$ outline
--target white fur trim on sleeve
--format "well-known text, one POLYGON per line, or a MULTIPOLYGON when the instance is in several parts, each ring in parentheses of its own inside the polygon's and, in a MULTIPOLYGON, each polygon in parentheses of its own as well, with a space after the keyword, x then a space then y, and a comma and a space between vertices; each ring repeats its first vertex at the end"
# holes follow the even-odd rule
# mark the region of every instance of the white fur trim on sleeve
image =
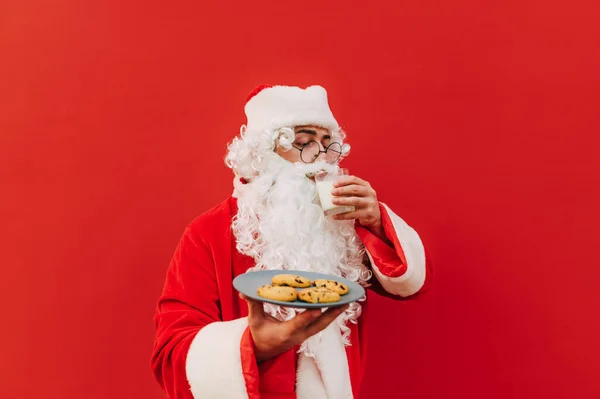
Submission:
POLYGON ((386 205, 382 203, 388 214, 392 222, 397 237, 402 247, 407 263, 407 269, 405 273, 398 277, 388 277, 381 273, 378 267, 373 261, 371 254, 367 251, 372 267, 374 274, 385 290, 390 293, 405 297, 411 296, 419 291, 424 285, 426 274, 426 262, 424 248, 418 233, 396 214, 386 205))
POLYGON ((200 330, 192 341, 186 360, 186 374, 194 399, 241 399, 248 398, 245 381, 242 370, 240 347, 240 342, 247 325, 247 318, 242 318, 231 321, 211 323, 200 330))

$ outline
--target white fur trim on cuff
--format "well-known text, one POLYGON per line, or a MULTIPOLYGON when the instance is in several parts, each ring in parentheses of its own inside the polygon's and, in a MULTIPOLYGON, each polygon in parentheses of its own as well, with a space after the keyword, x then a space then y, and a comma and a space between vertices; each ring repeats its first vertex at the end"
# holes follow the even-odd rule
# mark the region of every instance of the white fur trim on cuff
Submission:
POLYGON ((296 394, 298 399, 352 399, 353 397, 348 361, 339 326, 337 321, 332 323, 320 333, 309 338, 306 343, 310 352, 314 353, 314 358, 308 356, 304 353, 300 353, 297 372, 296 394))
POLYGON ((371 254, 367 251, 375 276, 387 292, 404 297, 410 296, 418 292, 424 285, 426 274, 426 263, 424 247, 418 233, 396 214, 386 205, 382 203, 388 214, 392 222, 396 235, 404 253, 407 264, 407 269, 405 273, 398 277, 388 277, 381 273, 376 264, 374 264, 371 254))
POLYGON ((245 381, 242 370, 240 347, 241 338, 247 326, 247 318, 241 318, 232 321, 211 323, 200 330, 192 341, 186 360, 186 374, 194 399, 241 399, 248 398, 245 381))

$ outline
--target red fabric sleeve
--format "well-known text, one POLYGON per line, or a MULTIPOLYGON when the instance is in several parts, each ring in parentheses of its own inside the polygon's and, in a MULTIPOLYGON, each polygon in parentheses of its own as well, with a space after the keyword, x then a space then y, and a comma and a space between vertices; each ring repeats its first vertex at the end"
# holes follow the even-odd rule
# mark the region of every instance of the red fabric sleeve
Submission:
MULTIPOLYGON (((388 277, 393 278, 402 276, 407 270, 407 261, 401 244, 396 232, 390 216, 384 206, 379 204, 382 222, 382 226, 386 237, 389 243, 383 240, 366 228, 357 223, 356 230, 359 237, 372 257, 380 272, 388 277)), ((426 276, 424 286, 414 295, 407 297, 403 297, 391 294, 387 292, 376 278, 372 278, 370 282, 372 284, 370 288, 378 294, 387 297, 395 299, 410 299, 419 295, 425 291, 430 281, 431 275, 431 262, 427 259, 426 266, 426 276)))
POLYGON ((187 228, 176 250, 168 269, 163 292, 159 299, 155 317, 156 336, 151 365, 155 377, 159 384, 171 399, 193 399, 186 376, 186 359, 192 340, 200 329, 212 322, 220 320, 220 310, 218 304, 218 294, 214 266, 208 248, 192 235, 191 228, 187 228), (202 289, 193 289, 201 284, 202 289))
POLYGON ((295 397, 295 381, 297 357, 297 353, 300 347, 296 346, 272 359, 257 364, 254 352, 254 342, 249 329, 247 328, 242 338, 241 349, 242 347, 242 362, 246 384, 249 395, 249 399, 258 399, 262 396, 286 398, 295 397))
POLYGON ((247 390, 249 399, 260 399, 260 382, 259 371, 254 351, 254 342, 249 328, 246 328, 240 344, 242 368, 244 371, 244 378, 246 382, 247 390))
MULTIPOLYGON (((214 322, 222 321, 215 267, 210 249, 195 232, 193 228, 188 227, 180 241, 169 266, 163 291, 159 299, 155 317, 156 337, 152 355, 151 366, 154 375, 159 384, 171 399, 193 399, 186 373, 186 361, 190 346, 196 335, 202 328, 214 322)), ((253 345, 249 345, 247 337, 249 334, 247 330, 240 344, 240 354, 245 372, 247 366, 249 371, 244 376, 248 382, 253 370, 257 376, 253 350, 253 345)), ((255 381, 254 388, 258 385, 255 381)))

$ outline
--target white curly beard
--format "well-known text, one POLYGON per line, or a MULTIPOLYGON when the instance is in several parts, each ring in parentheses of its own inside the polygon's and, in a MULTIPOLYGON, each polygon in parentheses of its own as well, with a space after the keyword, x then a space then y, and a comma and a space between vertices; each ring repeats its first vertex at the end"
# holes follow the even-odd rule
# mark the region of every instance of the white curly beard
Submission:
MULTIPOLYGON (((371 278, 371 272, 363 263, 365 255, 364 246, 356 234, 353 221, 338 221, 325 217, 319 202, 315 183, 306 176, 319 170, 336 170, 337 166, 324 163, 305 164, 297 163, 292 164, 273 153, 261 159, 261 165, 254 165, 261 172, 248 184, 242 184, 238 179, 234 180, 238 202, 238 212, 234 219, 232 226, 237 242, 238 251, 253 258, 257 264, 247 272, 262 270, 296 270, 317 272, 340 276, 363 285, 371 278)), ((355 301, 337 320, 345 346, 350 344, 348 322, 356 323, 361 313, 361 305, 355 301)), ((265 311, 280 320, 292 319, 300 310, 265 303, 265 311)), ((308 355, 312 355, 304 343, 301 349, 308 355)))

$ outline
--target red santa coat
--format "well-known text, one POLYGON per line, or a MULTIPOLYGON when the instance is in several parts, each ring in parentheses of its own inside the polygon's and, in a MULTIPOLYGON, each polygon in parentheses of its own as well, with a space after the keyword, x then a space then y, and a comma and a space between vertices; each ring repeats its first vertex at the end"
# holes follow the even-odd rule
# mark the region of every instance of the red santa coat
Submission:
MULTIPOLYGON (((336 354, 331 362, 320 364, 320 373, 298 363, 297 347, 270 360, 257 365, 251 334, 247 326, 247 306, 232 286, 232 280, 254 265, 253 259, 239 253, 235 247, 235 238, 231 230, 231 222, 237 211, 237 201, 233 196, 201 215, 187 227, 170 263, 163 292, 159 299, 155 318, 156 338, 152 359, 152 367, 155 378, 171 399, 259 399, 300 399, 331 396, 331 390, 350 383, 340 380, 340 360, 344 362, 351 385, 343 395, 339 393, 334 395, 357 398, 365 359, 365 326, 368 315, 368 300, 362 303, 362 314, 357 324, 349 324, 351 345, 341 349, 347 355, 345 360, 342 352, 336 354)), ((430 282, 431 270, 425 259, 425 252, 418 234, 385 205, 381 203, 382 224, 386 235, 393 247, 387 244, 366 229, 357 225, 356 230, 367 251, 374 277, 370 289, 397 299, 412 298, 430 282)))

